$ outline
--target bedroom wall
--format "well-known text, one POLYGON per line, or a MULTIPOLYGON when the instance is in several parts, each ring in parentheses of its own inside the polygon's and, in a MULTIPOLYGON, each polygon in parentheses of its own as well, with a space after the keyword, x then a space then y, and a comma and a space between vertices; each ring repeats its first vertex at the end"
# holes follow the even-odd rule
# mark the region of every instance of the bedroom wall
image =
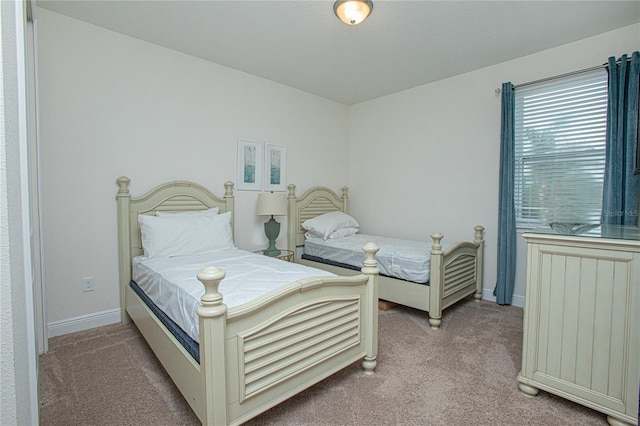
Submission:
MULTIPOLYGON (((496 278, 497 225, 500 119, 501 97, 496 91, 503 82, 510 81, 515 85, 604 64, 609 56, 618 56, 640 49, 640 24, 618 30, 451 78, 359 104, 350 108, 349 133, 349 182, 351 198, 351 211, 359 220, 363 231, 374 230, 383 234, 425 240, 435 231, 443 233, 447 242, 473 238, 473 225, 483 224, 486 228, 484 297, 491 298, 496 278)), ((517 279, 513 303, 523 306, 525 290, 526 248, 523 238, 519 235, 517 279)))
MULTIPOLYGON (((296 183, 300 192, 320 182, 337 190, 347 181, 347 107, 291 88, 116 33, 39 8, 35 12, 38 24, 42 199, 47 312, 50 335, 58 334, 118 320, 119 298, 116 235, 116 177, 127 174, 132 180, 132 193, 139 196, 162 182, 173 180, 193 180, 222 195, 225 180, 236 181, 236 146, 239 136, 287 145, 287 182, 296 183), (89 275, 95 278, 95 291, 82 293, 81 279, 89 275)), ((266 246, 263 225, 267 218, 255 216, 256 192, 236 191, 236 243, 241 248, 256 250, 266 246)), ((285 232, 281 232, 278 247, 286 247, 285 232)), ((281 217, 282 229, 286 230, 286 219, 281 217)))
POLYGON ((25 67, 27 59, 27 34, 32 28, 21 19, 25 12, 26 2, 2 2, 0 8, 0 236, 0 425, 38 425, 38 397, 36 337, 34 327, 34 305, 32 288, 33 282, 30 268, 31 260, 29 232, 28 162, 26 154, 28 146, 27 97, 25 67))
MULTIPOLYGON (((486 226, 485 296, 490 296, 495 282, 500 96, 494 92, 504 80, 521 83, 601 64, 607 57, 640 49, 638 25, 350 107, 38 8, 35 15, 38 21, 42 199, 48 332, 67 332, 90 321, 117 322, 118 300, 115 195, 115 178, 123 174, 132 177, 132 194, 140 195, 161 182, 178 179, 193 180, 221 193, 224 180, 236 181, 236 143, 239 136, 287 145, 288 182, 297 183, 299 193, 320 182, 337 190, 347 182, 351 189, 351 209, 364 229, 390 235, 427 240, 434 230, 445 234, 445 242, 471 238, 474 224, 486 226), (82 293, 81 277, 94 276, 96 291, 82 293)), ((257 192, 236 191, 236 242, 239 247, 255 251, 264 245, 263 218, 254 215, 257 192)), ((524 246, 521 242, 515 304, 522 303, 524 294, 524 246)), ((283 231, 278 246, 286 245, 283 231)))

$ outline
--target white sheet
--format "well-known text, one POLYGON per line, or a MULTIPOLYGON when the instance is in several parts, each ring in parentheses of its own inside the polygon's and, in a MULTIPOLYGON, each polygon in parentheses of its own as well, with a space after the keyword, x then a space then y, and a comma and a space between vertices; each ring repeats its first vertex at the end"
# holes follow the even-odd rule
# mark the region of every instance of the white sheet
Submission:
POLYGON ((419 283, 425 283, 429 281, 429 272, 431 243, 361 234, 330 240, 324 240, 317 238, 306 238, 303 253, 333 261, 358 267, 362 265, 365 257, 362 247, 369 242, 375 242, 380 248, 376 256, 381 275, 385 275, 419 283))
POLYGON ((188 256, 151 258, 140 256, 134 258, 132 275, 133 279, 157 305, 193 339, 199 342, 199 318, 196 311, 200 303, 200 298, 204 292, 204 286, 197 278, 197 274, 207 266, 215 266, 225 271, 226 275, 218 288, 223 297, 223 302, 231 309, 250 301, 282 286, 303 278, 315 276, 329 276, 333 274, 317 269, 233 248, 196 256, 188 256))

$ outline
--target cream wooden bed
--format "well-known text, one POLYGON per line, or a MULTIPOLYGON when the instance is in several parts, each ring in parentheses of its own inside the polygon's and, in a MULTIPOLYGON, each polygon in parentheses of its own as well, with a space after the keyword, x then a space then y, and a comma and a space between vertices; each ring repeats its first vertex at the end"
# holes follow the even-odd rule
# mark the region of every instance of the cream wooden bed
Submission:
POLYGON ((130 287, 132 258, 143 253, 138 220, 138 214, 153 214, 157 210, 174 212, 219 207, 221 213, 234 210, 233 183, 225 182, 225 195, 219 198, 200 185, 182 181, 166 183, 139 197, 132 197, 129 190, 130 178, 120 176, 117 180, 118 237, 122 322, 133 320, 157 357, 203 424, 240 424, 307 388, 343 368, 361 359, 366 374, 372 374, 376 364, 378 341, 377 280, 378 268, 374 257, 378 247, 372 244, 364 248, 367 258, 361 274, 355 276, 313 278, 297 281, 254 301, 228 310, 217 287, 226 274, 215 267, 207 268, 197 275, 205 288, 198 314, 200 318, 200 363, 194 360, 130 287))
MULTIPOLYGON (((458 242, 443 250, 441 243, 443 235, 437 232, 432 234, 433 243, 430 253, 430 272, 429 285, 421 284, 385 276, 379 276, 379 295, 381 299, 429 312, 429 322, 432 329, 438 329, 441 323, 442 311, 446 308, 472 294, 477 302, 482 299, 482 293, 484 228, 478 225, 474 227, 474 240, 470 242, 458 242)), ((304 246, 305 232, 301 224, 306 220, 331 211, 340 211, 348 213, 348 187, 343 187, 340 197, 329 188, 319 186, 310 189, 298 198, 295 192, 296 186, 292 184, 288 186, 288 248, 296 253, 298 247, 304 246)), ((296 259, 297 262, 336 273, 347 275, 349 270, 344 268, 302 259, 296 259)))

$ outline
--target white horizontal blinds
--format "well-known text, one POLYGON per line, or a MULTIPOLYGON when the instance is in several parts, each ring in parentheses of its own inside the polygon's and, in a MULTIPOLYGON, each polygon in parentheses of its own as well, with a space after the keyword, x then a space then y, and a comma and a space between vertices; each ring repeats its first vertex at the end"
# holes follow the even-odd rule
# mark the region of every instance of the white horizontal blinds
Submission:
POLYGON ((607 107, 607 70, 600 69, 515 89, 515 198, 517 222, 518 227, 533 227, 547 225, 553 222, 586 223, 600 223, 604 169, 607 107))

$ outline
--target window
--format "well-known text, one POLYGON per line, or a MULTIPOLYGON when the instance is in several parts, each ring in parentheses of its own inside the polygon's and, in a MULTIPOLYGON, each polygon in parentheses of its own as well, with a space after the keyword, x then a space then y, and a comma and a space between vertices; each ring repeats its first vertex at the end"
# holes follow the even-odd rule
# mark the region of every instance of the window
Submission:
POLYGON ((582 223, 600 223, 604 172, 607 104, 607 74, 605 69, 601 69, 515 89, 515 200, 517 224, 518 228, 529 228, 547 225, 553 222, 582 223))

